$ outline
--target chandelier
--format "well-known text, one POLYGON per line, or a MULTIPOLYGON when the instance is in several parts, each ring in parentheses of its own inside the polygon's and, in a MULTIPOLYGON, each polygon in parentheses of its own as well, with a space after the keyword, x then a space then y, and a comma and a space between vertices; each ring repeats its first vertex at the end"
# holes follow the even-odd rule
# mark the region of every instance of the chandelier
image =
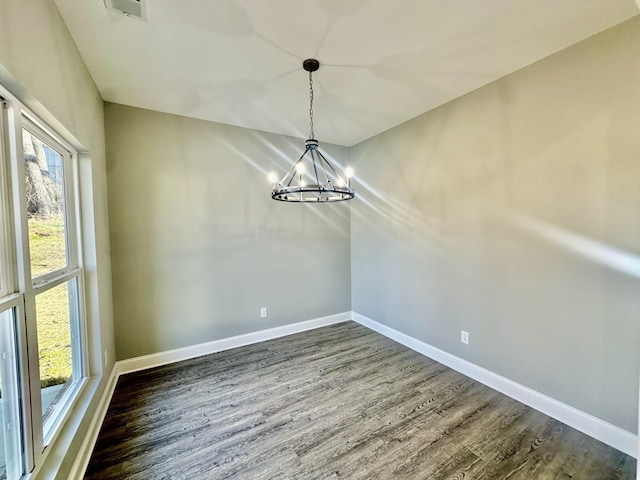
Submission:
POLYGON ((313 102, 314 98, 312 73, 318 70, 320 65, 316 59, 308 59, 303 62, 303 69, 309 72, 310 101, 309 105, 310 127, 310 136, 305 142, 305 150, 299 158, 291 167, 282 179, 278 183, 275 174, 271 173, 270 178, 273 188, 271 196, 274 200, 289 202, 304 202, 308 203, 333 202, 353 199, 356 193, 350 186, 350 179, 353 174, 351 167, 346 168, 341 176, 321 152, 318 147, 318 143, 314 135, 313 110, 313 102))

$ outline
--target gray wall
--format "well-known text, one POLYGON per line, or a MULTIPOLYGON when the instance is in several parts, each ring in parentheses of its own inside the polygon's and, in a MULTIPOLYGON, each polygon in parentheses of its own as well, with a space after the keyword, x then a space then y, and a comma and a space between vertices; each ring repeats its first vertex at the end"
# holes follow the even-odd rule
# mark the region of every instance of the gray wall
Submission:
MULTIPOLYGON (((269 199, 270 187, 266 172, 273 169, 281 174, 302 151, 302 140, 113 104, 105 104, 116 342, 118 360, 196 344, 350 310, 350 271, 349 204, 325 205, 286 204, 269 199), (265 305, 269 310, 269 318, 260 318, 259 311, 265 305)), ((324 152, 342 162, 348 158, 348 149, 321 144, 324 152)))
MULTIPOLYGON (((95 375, 110 371, 115 357, 112 310, 103 110, 103 102, 88 72, 65 25, 52 0, 0 0, 0 81, 26 104, 79 149, 90 153, 80 157, 82 212, 84 223, 83 235, 85 242, 85 282, 87 298, 88 332, 90 346, 90 374, 95 375), (106 366, 102 365, 102 354, 106 349, 109 360, 106 366)), ((76 405, 55 444, 47 449, 49 453, 39 478, 67 478, 67 473, 86 434, 87 428, 106 382, 103 376, 93 400, 85 410, 78 406, 88 399, 83 398, 76 405)))
POLYGON ((352 304, 355 311, 635 433, 637 427, 640 322, 640 80, 640 21, 637 17, 350 149, 361 199, 352 203, 352 304), (470 345, 460 344, 460 329, 470 331, 470 345))

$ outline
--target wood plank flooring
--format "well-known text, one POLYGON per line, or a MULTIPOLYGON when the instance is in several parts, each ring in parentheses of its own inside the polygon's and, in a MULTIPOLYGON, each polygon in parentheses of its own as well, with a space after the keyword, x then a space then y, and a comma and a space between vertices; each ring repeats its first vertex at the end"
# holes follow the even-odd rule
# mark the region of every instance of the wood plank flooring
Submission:
POLYGON ((577 431, 452 370, 353 322, 349 322, 124 376, 120 378, 86 474, 87 479, 304 479, 411 479, 492 480, 575 479, 598 480, 635 478, 635 460, 577 431))

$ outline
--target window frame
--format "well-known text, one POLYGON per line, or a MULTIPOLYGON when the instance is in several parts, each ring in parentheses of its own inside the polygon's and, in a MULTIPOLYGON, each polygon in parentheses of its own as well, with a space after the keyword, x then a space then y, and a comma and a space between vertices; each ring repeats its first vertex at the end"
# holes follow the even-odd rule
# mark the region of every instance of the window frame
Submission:
MULTIPOLYGON (((17 425, 18 435, 11 442, 11 450, 8 456, 13 456, 13 463, 5 456, 7 479, 24 473, 25 466, 24 458, 28 449, 28 445, 26 433, 31 426, 31 420, 30 415, 24 415, 24 400, 27 387, 24 385, 21 364, 22 357, 21 338, 19 332, 20 319, 24 317, 24 298, 22 294, 12 294, 0 297, 0 314, 7 312, 13 312, 13 321, 10 326, 0 325, 0 332, 3 336, 10 356, 8 363, 1 366, 3 377, 9 371, 16 387, 11 389, 11 394, 8 398, 10 403, 9 408, 11 416, 11 423, 17 425), (29 417, 25 422, 24 417, 29 417)), ((15 430, 17 427, 10 427, 9 430, 15 430)), ((7 439, 5 435, 4 441, 6 446, 7 439)), ((6 427, 2 425, 3 430, 7 431, 6 427)), ((6 423, 6 417, 3 422, 6 423)))
POLYGON ((27 334, 29 358, 29 368, 31 391, 31 414, 33 418, 34 453, 36 464, 44 450, 56 437, 88 375, 87 361, 86 316, 84 301, 79 301, 77 307, 78 319, 70 324, 72 339, 72 383, 59 400, 52 413, 45 423, 42 414, 42 402, 40 381, 39 352, 37 329, 36 296, 67 282, 75 280, 78 300, 84 298, 81 259, 80 227, 78 166, 77 164, 78 154, 72 147, 49 129, 22 105, 15 132, 19 155, 14 159, 17 163, 15 170, 20 179, 14 191, 15 213, 16 222, 22 224, 22 258, 24 277, 27 334), (63 156, 63 206, 65 218, 65 234, 67 263, 65 267, 34 278, 31 271, 28 218, 26 214, 26 194, 24 182, 25 174, 22 138, 22 129, 26 130, 41 141, 47 144, 63 156))
POLYGON ((0 91, 0 226, 4 227, 0 233, 0 298, 7 296, 14 292, 14 263, 11 259, 13 250, 13 238, 16 237, 12 233, 10 226, 12 222, 12 205, 10 192, 7 187, 9 180, 9 161, 10 155, 6 132, 9 109, 9 102, 2 96, 0 91))
POLYGON ((47 447, 55 442, 90 378, 89 335, 86 304, 84 267, 83 262, 82 214, 80 207, 79 152, 0 84, 0 181, 0 255, 2 283, 0 287, 0 303, 9 295, 17 295, 21 300, 15 323, 18 369, 20 380, 22 437, 24 452, 21 467, 27 475, 43 463, 47 447), (26 205, 25 172, 22 136, 23 127, 63 156, 63 204, 65 219, 66 267, 32 278, 30 260, 29 232, 26 205), (65 283, 75 283, 74 294, 69 292, 72 363, 72 381, 58 400, 46 423, 43 422, 35 296, 65 283), (72 310, 71 301, 76 305, 72 310))

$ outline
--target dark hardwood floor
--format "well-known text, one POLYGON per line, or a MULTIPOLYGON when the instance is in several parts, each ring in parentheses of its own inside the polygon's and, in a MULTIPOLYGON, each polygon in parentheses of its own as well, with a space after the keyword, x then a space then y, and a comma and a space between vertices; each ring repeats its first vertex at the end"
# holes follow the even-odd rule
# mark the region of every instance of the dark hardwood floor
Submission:
POLYGON ((355 323, 349 322, 124 376, 120 378, 86 474, 88 479, 340 479, 475 479, 490 480, 577 479, 594 480, 635 479, 635 460, 577 431, 448 368, 355 323))

